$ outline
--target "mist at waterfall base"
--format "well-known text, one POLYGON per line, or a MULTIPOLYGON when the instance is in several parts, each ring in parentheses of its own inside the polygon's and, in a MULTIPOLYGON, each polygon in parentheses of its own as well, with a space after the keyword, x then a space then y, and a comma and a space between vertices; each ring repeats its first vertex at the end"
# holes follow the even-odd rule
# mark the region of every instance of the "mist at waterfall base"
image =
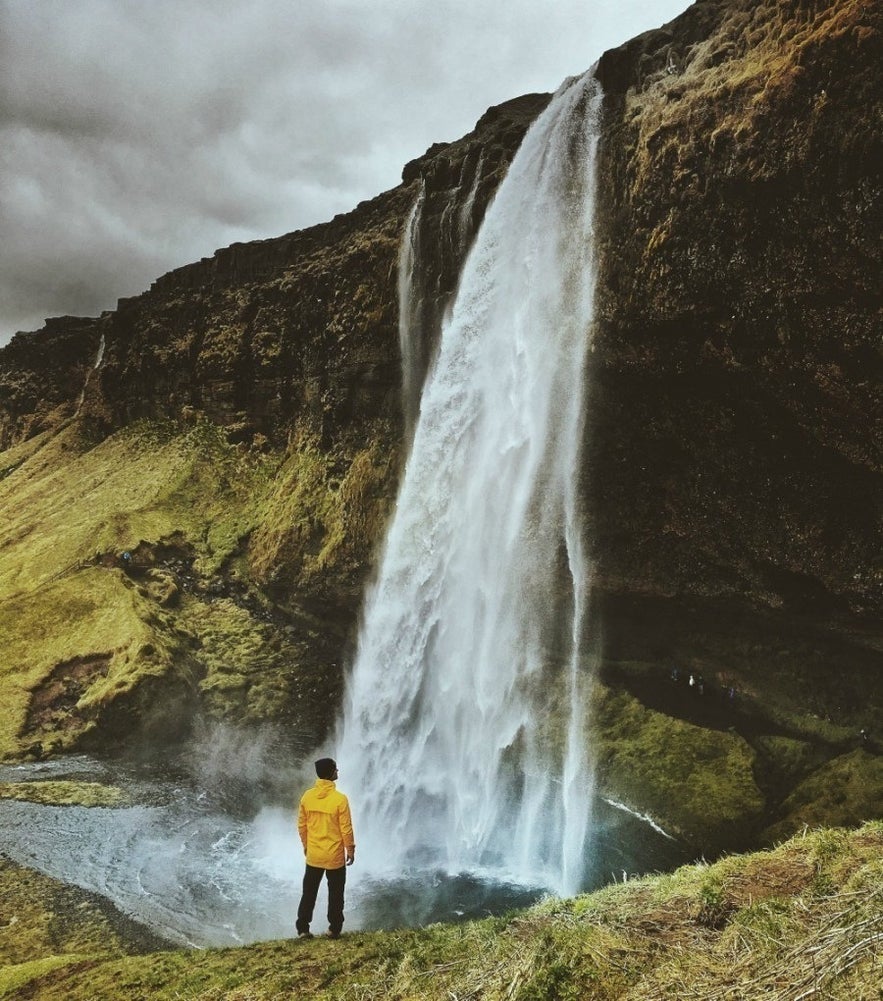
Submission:
MULTIPOLYGON (((56 807, 0 800, 0 851, 14 860, 107 897, 125 912, 174 942, 196 946, 225 945, 292 936, 304 862, 296 828, 296 799, 314 780, 311 758, 330 752, 340 763, 339 787, 351 798, 358 849, 347 883, 346 930, 418 925, 505 912, 550 892, 571 894, 631 873, 664 870, 689 859, 686 849, 642 820, 595 797, 586 738, 592 642, 586 628, 590 572, 581 538, 578 474, 586 394, 583 378, 592 319, 594 166, 600 93, 590 75, 567 83, 529 131, 474 240, 414 417, 411 451, 376 582, 366 597, 364 620, 338 735, 322 752, 298 745, 297 734, 214 727, 169 760, 109 764, 83 759, 0 768, 2 781, 65 777, 116 784, 130 792, 132 804, 115 808, 56 807)), ((320 928, 325 905, 321 895, 315 919, 320 928)))
MULTIPOLYGON (((113 808, 51 806, 9 799, 0 801, 0 855, 101 896, 169 942, 186 947, 226 946, 293 937, 304 860, 296 830, 295 802, 301 790, 312 782, 305 765, 284 757, 291 744, 276 731, 240 732, 221 726, 177 754, 174 761, 100 761, 83 756, 21 765, 0 766, 0 782, 62 780, 99 782, 124 788, 132 802, 113 808)), ((396 881, 371 876, 358 861, 348 872, 345 931, 410 927, 482 917, 528 905, 543 895, 540 889, 503 884, 464 873, 453 876, 427 869, 402 872, 396 881)), ((685 847, 620 809, 600 801, 593 813, 596 830, 590 886, 600 886, 629 874, 667 870, 690 859, 685 847)), ((323 930, 326 900, 323 886, 316 911, 316 929, 323 930)), ((353 794, 355 821, 358 826, 359 797, 353 794)))

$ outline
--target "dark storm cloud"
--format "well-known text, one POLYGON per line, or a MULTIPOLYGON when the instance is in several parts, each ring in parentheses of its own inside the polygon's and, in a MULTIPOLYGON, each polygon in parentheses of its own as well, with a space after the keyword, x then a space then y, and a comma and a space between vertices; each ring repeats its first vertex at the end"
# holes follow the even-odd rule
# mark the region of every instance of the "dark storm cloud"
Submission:
POLYGON ((584 70, 608 47, 674 16, 688 1, 563 0, 545 7, 534 0, 373 0, 226 0, 0 0, 0 344, 17 329, 34 329, 46 316, 68 313, 94 315, 124 296, 137 294, 162 273, 235 241, 273 236, 322 221, 398 183, 401 167, 435 141, 454 139, 468 131, 488 106, 529 91, 554 89, 566 75, 584 70))

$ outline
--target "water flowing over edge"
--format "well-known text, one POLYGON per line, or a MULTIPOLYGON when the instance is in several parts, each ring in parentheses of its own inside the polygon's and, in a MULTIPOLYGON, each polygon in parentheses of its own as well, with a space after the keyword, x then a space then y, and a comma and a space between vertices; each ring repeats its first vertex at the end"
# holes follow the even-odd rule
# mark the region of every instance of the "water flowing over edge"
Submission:
POLYGON ((419 410, 420 382, 422 374, 420 339, 423 333, 422 326, 423 301, 414 272, 420 258, 419 234, 425 195, 425 182, 421 180, 419 191, 405 225, 399 255, 398 270, 399 341, 402 364, 402 394, 406 441, 412 440, 419 410))
MULTIPOLYGON (((529 131, 491 205, 462 272, 460 286, 423 392, 412 447, 376 583, 367 596, 363 623, 336 744, 344 786, 355 798, 361 864, 376 874, 423 868, 473 872, 570 893, 580 888, 587 846, 592 788, 586 730, 587 690, 585 619, 588 579, 580 513, 579 462, 585 404, 584 374, 594 298, 593 225, 599 86, 590 73, 565 83, 529 131)), ((419 201, 406 228, 406 267, 413 269, 413 225, 419 201)))
POLYGON ((93 376, 103 364, 105 349, 105 336, 102 332, 100 339, 96 355, 92 365, 88 371, 85 378, 84 383, 78 398, 74 413, 74 417, 78 416, 84 403, 87 390, 90 382, 93 376))

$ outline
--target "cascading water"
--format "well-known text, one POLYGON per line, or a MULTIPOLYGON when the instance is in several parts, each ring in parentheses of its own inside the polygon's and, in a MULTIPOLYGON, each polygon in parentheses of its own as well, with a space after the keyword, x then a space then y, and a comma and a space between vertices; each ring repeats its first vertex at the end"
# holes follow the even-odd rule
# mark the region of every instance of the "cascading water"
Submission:
POLYGON ((483 152, 479 157, 475 167, 471 186, 468 193, 459 210, 457 232, 461 243, 464 247, 470 239, 472 223, 472 215, 480 181, 482 177, 484 158, 483 152))
POLYGON ((95 359, 85 378, 82 390, 79 395, 74 414, 75 417, 79 415, 85 400, 85 395, 91 379, 94 374, 101 366, 103 362, 105 349, 105 336, 102 332, 100 339, 98 348, 95 359))
POLYGON ((422 388, 453 292, 447 285, 448 271, 459 273, 468 248, 475 234, 474 210, 484 164, 484 153, 475 158, 467 157, 463 162, 459 179, 454 187, 428 193, 425 179, 421 179, 419 190, 406 222, 400 247, 398 266, 399 340, 402 365, 402 392, 406 442, 411 443, 419 411, 422 388), (426 250, 431 250, 432 265, 428 266, 426 250))
POLYGON ((459 290, 422 396, 419 419, 376 584, 369 593, 336 748, 345 786, 356 804, 360 865, 379 875, 412 867, 479 873, 570 893, 581 888, 593 792, 585 726, 587 687, 584 628, 589 572, 583 551, 578 482, 584 408, 584 371, 592 321, 594 166, 601 90, 591 73, 566 83, 528 133, 486 216, 462 273, 459 290))
POLYGON ((399 339, 402 364, 402 392, 406 437, 410 440, 413 434, 419 409, 421 383, 424 369, 423 358, 423 318, 424 304, 418 283, 415 279, 415 270, 420 258, 420 226, 425 198, 425 184, 421 183, 420 190, 407 220, 399 253, 398 270, 399 339))

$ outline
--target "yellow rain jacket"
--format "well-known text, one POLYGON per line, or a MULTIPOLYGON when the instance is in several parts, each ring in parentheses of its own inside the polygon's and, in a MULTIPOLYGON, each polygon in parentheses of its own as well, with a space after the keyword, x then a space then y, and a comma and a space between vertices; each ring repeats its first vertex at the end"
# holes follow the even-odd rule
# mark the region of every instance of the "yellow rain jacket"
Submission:
POLYGON ((355 845, 350 811, 347 797, 336 789, 334 781, 318 778, 314 786, 304 793, 299 804, 298 819, 298 830, 305 852, 307 865, 325 869, 336 869, 344 866, 347 854, 354 851, 355 845))

